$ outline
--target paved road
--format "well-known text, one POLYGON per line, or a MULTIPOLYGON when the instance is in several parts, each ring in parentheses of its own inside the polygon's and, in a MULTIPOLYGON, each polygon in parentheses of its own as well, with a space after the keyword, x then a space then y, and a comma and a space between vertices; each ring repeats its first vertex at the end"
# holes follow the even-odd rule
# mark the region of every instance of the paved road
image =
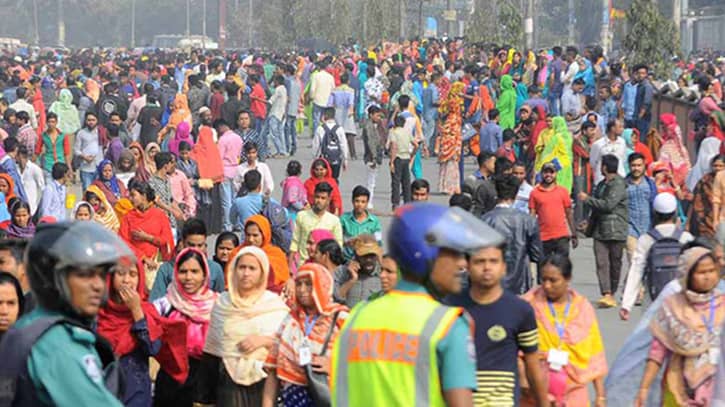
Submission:
MULTIPOLYGON (((574 264, 574 288, 594 302, 600 297, 597 283, 591 239, 582 239, 578 248, 572 252, 572 260, 574 264)), ((616 308, 605 310, 597 310, 597 314, 604 340, 608 360, 612 362, 624 341, 638 320, 642 311, 638 306, 632 313, 630 322, 623 322, 619 320, 616 308)), ((340 178, 341 192, 345 211, 351 210, 351 191, 357 185, 366 185, 366 171, 365 166, 361 159, 362 145, 357 139, 358 160, 352 161, 347 171, 343 172, 340 178)), ((381 221, 384 234, 391 220, 390 189, 390 175, 385 164, 379 173, 374 198, 374 213, 378 215, 381 221)), ((437 193, 438 167, 435 159, 426 159, 423 164, 423 175, 432 185, 431 201, 447 205, 448 197, 437 193)), ((303 167, 303 175, 305 179, 309 176, 309 166, 312 160, 311 141, 308 136, 304 136, 298 141, 299 149, 294 158, 301 162, 303 167)), ((284 177, 287 160, 268 160, 277 186, 284 177)), ((469 156, 466 161, 466 175, 474 172, 476 168, 475 158, 469 156)), ((275 189, 273 196, 278 199, 281 197, 281 190, 275 189)))

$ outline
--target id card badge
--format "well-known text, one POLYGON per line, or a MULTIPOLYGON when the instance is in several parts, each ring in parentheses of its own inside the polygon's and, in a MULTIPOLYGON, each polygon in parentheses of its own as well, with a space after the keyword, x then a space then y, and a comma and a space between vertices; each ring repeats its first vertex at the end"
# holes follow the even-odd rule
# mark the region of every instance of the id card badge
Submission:
POLYGON ((569 357, 568 353, 557 349, 551 349, 548 353, 547 362, 552 370, 559 371, 563 367, 568 365, 568 361, 569 357))
POLYGON ((307 346, 304 345, 299 348, 299 362, 300 366, 305 366, 311 363, 312 361, 312 354, 311 349, 307 346))
POLYGON ((710 364, 714 365, 718 365, 721 356, 720 353, 720 348, 718 347, 710 347, 708 351, 708 355, 710 364))

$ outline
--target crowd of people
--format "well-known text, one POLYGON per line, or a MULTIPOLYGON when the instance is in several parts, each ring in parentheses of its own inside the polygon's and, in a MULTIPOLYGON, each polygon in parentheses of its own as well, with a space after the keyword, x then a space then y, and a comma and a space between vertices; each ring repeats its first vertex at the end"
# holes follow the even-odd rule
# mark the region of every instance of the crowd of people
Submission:
POLYGON ((723 285, 725 225, 725 117, 722 85, 725 59, 680 62, 670 78, 655 78, 647 66, 607 60, 599 47, 528 50, 467 44, 461 39, 427 40, 318 52, 130 51, 115 49, 0 55, 0 338, 0 388, 0 404, 78 406, 325 406, 329 405, 570 406, 705 406, 724 399, 720 334, 725 316, 723 285), (628 321, 635 306, 648 307, 617 359, 608 365, 594 307, 618 309, 620 319, 628 321), (601 298, 593 303, 572 287, 572 252, 583 237, 591 238, 601 298), (685 135, 675 114, 654 111, 659 82, 670 79, 698 94, 685 135), (392 222, 385 235, 378 215, 389 208, 373 208, 381 168, 389 170, 392 222), (365 163, 365 185, 343 185, 342 175, 357 159, 365 163), (301 136, 311 138, 312 161, 300 162, 301 136), (449 208, 426 202, 435 191, 448 196, 449 208), (423 174, 423 159, 438 162, 438 174, 423 174), (269 160, 284 160, 285 174, 274 173, 269 160), (465 173, 466 158, 477 163, 474 173, 465 173))

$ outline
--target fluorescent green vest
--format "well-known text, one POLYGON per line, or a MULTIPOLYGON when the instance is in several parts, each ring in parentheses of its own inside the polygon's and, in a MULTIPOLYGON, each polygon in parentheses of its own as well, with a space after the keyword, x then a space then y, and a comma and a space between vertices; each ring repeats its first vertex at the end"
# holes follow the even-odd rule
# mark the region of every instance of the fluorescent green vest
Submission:
POLYGON ((395 290, 377 299, 360 304, 353 309, 334 346, 332 357, 331 388, 332 406, 445 406, 439 375, 436 346, 463 311, 459 308, 444 306, 425 293, 409 293, 395 290))

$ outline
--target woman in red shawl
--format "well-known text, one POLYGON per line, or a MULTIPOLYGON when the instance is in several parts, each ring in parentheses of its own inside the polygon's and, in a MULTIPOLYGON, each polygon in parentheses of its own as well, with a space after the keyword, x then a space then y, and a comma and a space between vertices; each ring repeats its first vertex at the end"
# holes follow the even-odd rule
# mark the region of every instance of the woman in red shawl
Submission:
POLYGON ((174 321, 161 317, 151 303, 147 302, 147 295, 143 287, 144 275, 143 265, 140 261, 135 265, 121 267, 113 273, 107 274, 107 285, 109 289, 108 301, 100 311, 98 318, 98 333, 109 341, 116 356, 120 358, 120 362, 125 378, 125 389, 122 401, 125 406, 150 406, 152 402, 151 381, 149 375, 149 357, 154 357, 160 362, 161 368, 178 382, 182 383, 186 380, 189 370, 186 343, 186 324, 181 321, 174 321))
POLYGON ((165 212, 154 205, 155 194, 152 188, 146 183, 133 180, 129 186, 129 199, 135 208, 122 217, 120 224, 119 234, 129 245, 144 263, 146 267, 146 286, 151 287, 153 283, 158 266, 164 261, 168 261, 174 253, 174 242, 169 219, 165 212))
POLYGON ((40 82, 39 80, 32 90, 33 91, 32 104, 35 111, 38 115, 37 122, 38 126, 36 130, 39 138, 42 137, 43 132, 46 128, 46 108, 42 96, 42 92, 40 86, 40 82))
POLYGON ((542 105, 536 105, 534 109, 535 109, 537 120, 533 128, 529 142, 528 153, 529 158, 531 161, 535 160, 536 152, 534 148, 537 144, 539 136, 544 130, 548 128, 547 115, 542 105))
POLYGON ((683 185, 691 166, 689 155, 683 141, 680 127, 677 122, 675 115, 671 113, 665 113, 660 115, 660 124, 662 128, 662 138, 663 142, 657 160, 670 163, 675 184, 679 186, 683 185))
POLYGON ((316 185, 322 182, 327 182, 331 186, 333 190, 328 211, 336 216, 340 216, 342 213, 342 203, 341 196, 338 184, 332 176, 332 170, 328 161, 323 158, 319 158, 314 160, 310 169, 310 177, 304 183, 308 199, 310 205, 314 204, 314 192, 316 185))
MULTIPOLYGON (((212 129, 209 126, 203 125, 199 127, 198 139, 191 152, 190 157, 197 164, 199 176, 199 180, 197 186, 200 192, 197 204, 197 216, 204 221, 207 226, 208 230, 211 234, 216 234, 222 232, 222 225, 223 213, 221 205, 221 183, 223 180, 223 167, 220 153, 217 145, 213 139, 212 129)), ((211 114, 204 111, 202 118, 206 114, 211 114)))

